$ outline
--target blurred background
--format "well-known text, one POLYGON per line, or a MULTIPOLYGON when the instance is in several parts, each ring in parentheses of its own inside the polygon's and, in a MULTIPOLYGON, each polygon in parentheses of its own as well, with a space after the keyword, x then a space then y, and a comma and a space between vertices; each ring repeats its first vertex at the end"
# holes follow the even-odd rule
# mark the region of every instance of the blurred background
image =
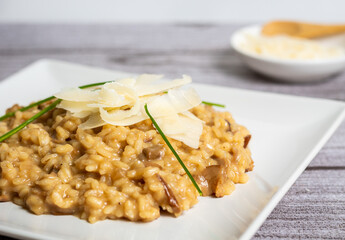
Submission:
POLYGON ((345 18, 344 12, 345 6, 344 0, 259 0, 221 0, 211 1, 189 0, 131 0, 123 1, 101 0, 76 0, 72 1, 68 0, 49 1, 45 0, 0 0, 0 22, 7 23, 9 22, 20 23, 26 22, 51 23, 71 22, 76 23, 104 23, 108 22, 115 23, 123 22, 142 23, 180 22, 197 23, 239 23, 260 22, 275 19, 289 19, 322 22, 344 22, 345 18))

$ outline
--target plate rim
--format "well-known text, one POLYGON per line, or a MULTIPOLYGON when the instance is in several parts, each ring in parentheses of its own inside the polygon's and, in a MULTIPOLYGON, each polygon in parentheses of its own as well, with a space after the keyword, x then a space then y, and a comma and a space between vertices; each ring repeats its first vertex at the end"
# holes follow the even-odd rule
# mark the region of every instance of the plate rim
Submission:
POLYGON ((337 117, 316 144, 309 153, 290 176, 287 181, 283 184, 267 203, 263 209, 257 216, 253 222, 249 225, 247 229, 240 238, 242 240, 246 239, 250 239, 262 225, 269 215, 274 209, 303 172, 331 137, 335 132, 345 118, 345 107, 344 109, 345 104, 343 104, 343 108, 337 117))

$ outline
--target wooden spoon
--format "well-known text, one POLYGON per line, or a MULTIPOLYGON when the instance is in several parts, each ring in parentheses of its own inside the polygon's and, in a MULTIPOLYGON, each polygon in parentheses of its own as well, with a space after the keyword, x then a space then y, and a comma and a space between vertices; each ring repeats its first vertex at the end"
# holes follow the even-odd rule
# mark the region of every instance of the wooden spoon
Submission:
POLYGON ((267 36, 282 35, 287 35, 295 37, 306 38, 316 38, 328 36, 337 34, 345 32, 345 25, 321 25, 305 23, 300 22, 284 21, 275 21, 267 23, 263 26, 262 30, 262 34, 267 36))

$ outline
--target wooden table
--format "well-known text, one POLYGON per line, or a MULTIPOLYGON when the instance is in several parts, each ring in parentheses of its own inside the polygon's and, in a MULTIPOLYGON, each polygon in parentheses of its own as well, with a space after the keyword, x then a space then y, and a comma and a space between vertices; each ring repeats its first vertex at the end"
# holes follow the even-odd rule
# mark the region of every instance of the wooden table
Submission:
MULTIPOLYGON (((345 74, 335 76, 332 80, 318 83, 300 85, 274 82, 247 70, 229 47, 229 35, 241 25, 192 25, 188 24, 176 25, 68 25, 0 25, 0 79, 4 78, 33 62, 42 58, 50 58, 113 69, 140 73, 144 72, 163 73, 169 76, 178 76, 182 74, 188 74, 192 76, 194 81, 198 82, 232 87, 331 99, 345 101, 345 74)), ((326 145, 315 158, 271 214, 255 235, 254 239, 304 238, 339 239, 345 239, 345 124, 343 123, 326 145)))

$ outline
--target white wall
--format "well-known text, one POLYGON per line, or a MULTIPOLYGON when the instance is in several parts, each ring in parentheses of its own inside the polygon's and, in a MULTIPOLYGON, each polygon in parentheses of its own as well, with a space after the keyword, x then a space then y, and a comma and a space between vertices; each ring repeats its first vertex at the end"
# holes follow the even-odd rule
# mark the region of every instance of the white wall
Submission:
POLYGON ((124 0, 120 1, 112 0, 7 0, 0 0, 0 22, 41 22, 58 23, 80 22, 84 23, 125 22, 190 22, 194 23, 207 22, 214 22, 218 23, 229 22, 260 22, 275 19, 291 19, 320 22, 326 22, 345 23, 345 0, 124 0))

